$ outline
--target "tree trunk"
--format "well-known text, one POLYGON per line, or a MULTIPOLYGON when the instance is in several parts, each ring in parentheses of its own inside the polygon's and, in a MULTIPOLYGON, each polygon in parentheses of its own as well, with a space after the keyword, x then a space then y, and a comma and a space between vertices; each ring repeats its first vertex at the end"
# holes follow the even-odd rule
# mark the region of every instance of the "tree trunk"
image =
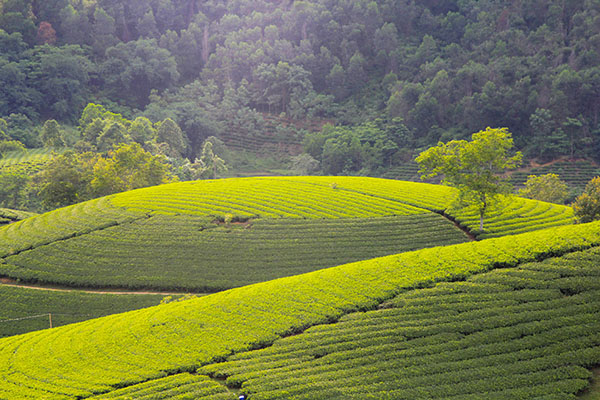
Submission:
POLYGON ((481 207, 479 211, 480 213, 480 226, 479 228, 480 232, 483 232, 484 220, 484 215, 486 211, 487 207, 487 197, 484 193, 482 196, 483 207, 481 207))

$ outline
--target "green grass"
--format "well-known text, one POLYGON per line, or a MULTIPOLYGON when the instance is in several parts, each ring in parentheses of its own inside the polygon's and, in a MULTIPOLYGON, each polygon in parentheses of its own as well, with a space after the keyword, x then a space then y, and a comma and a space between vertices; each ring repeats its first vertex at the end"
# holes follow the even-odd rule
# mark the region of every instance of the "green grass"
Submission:
POLYGON ((6 286, 0 284, 0 337, 9 336, 48 328, 51 314, 52 323, 54 327, 108 315, 159 304, 164 296, 160 295, 139 295, 95 294, 79 292, 65 292, 30 289, 6 286))
MULTIPOLYGON (((299 332, 313 325, 336 321, 344 315, 358 310, 373 310, 382 303, 409 289, 428 286, 437 281, 457 280, 501 266, 508 267, 550 256, 600 245, 600 223, 566 226, 495 239, 420 250, 341 266, 234 289, 195 299, 114 315, 57 328, 0 339, 0 398, 82 398, 178 373, 194 371, 197 367, 222 360, 229 355, 269 345, 280 337, 299 332)), ((576 381, 583 375, 581 369, 565 369, 558 371, 555 377, 572 376, 576 381)), ((546 378, 531 375, 534 382, 546 378)), ((567 313, 567 317, 577 317, 579 313, 567 313)), ((578 294, 565 291, 572 299, 578 294)))
POLYGON ((200 373, 227 379, 227 383, 259 400, 287 398, 358 398, 435 399, 460 398, 464 399, 575 398, 575 394, 587 386, 590 372, 586 369, 600 362, 600 252, 598 248, 557 258, 477 275, 464 282, 438 284, 435 288, 412 291, 399 295, 376 310, 346 315, 338 323, 316 326, 301 334, 278 340, 268 348, 234 355, 227 362, 210 365, 200 369, 200 373))
POLYGON ((257 219, 244 224, 221 224, 210 218, 185 215, 158 215, 59 241, 5 258, 0 270, 5 275, 25 280, 84 287, 120 287, 211 292, 311 271, 356 261, 422 248, 466 242, 468 237, 450 222, 438 214, 429 213, 405 216, 371 218, 305 219, 257 219))

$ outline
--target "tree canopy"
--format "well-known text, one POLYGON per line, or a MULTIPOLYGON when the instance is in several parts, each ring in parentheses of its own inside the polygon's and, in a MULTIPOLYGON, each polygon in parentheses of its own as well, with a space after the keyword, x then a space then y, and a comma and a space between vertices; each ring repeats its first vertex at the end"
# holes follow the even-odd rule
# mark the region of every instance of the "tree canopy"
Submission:
POLYGON ((499 196, 511 193, 511 185, 500 174, 511 168, 515 168, 522 162, 522 154, 518 152, 511 156, 509 152, 513 146, 513 140, 507 128, 488 128, 484 130, 474 133, 471 141, 461 140, 454 140, 447 143, 440 142, 437 146, 430 148, 419 155, 416 160, 420 167, 420 172, 422 180, 442 175, 442 183, 456 187, 459 191, 459 202, 474 205, 478 212, 480 217, 480 230, 483 230, 484 215, 491 205, 497 200, 499 196))
POLYGON ((564 203, 568 196, 568 187, 566 183, 560 179, 558 175, 551 173, 550 173, 539 176, 533 175, 528 176, 528 178, 523 189, 519 190, 519 195, 527 198, 560 204, 564 203))
POLYGON ((587 184, 584 191, 576 200, 573 204, 574 212, 580 222, 589 222, 600 219, 600 177, 595 177, 587 184))
POLYGON ((103 155, 93 152, 77 153, 73 151, 68 151, 55 157, 35 178, 39 196, 44 206, 48 208, 55 208, 123 191, 175 181, 176 179, 170 172, 170 168, 162 156, 154 156, 146 151, 137 143, 126 144, 121 143, 103 155))
POLYGON ((180 126, 193 156, 200 156, 203 141, 210 135, 221 136, 231 130, 250 138, 261 130, 265 111, 294 119, 325 117, 340 125, 353 126, 377 119, 401 118, 410 134, 409 148, 422 148, 444 140, 461 139, 486 126, 506 126, 512 132, 516 146, 532 157, 600 157, 600 32, 598 28, 600 9, 596 1, 533 1, 505 3, 491 0, 435 1, 316 0, 289 2, 256 1, 104 0, 69 1, 10 0, 0 10, 0 119, 22 114, 38 125, 52 118, 63 124, 75 122, 88 102, 101 103, 131 119, 142 114, 154 122, 170 118, 180 126))

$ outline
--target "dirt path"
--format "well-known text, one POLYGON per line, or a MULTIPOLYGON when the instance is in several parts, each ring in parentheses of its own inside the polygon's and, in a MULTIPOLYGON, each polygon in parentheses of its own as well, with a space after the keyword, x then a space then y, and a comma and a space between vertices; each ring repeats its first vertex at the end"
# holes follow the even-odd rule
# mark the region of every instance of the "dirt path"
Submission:
POLYGON ((202 295, 207 295, 208 293, 173 292, 163 292, 139 290, 140 291, 126 291, 115 289, 105 289, 73 288, 48 285, 41 285, 21 284, 10 278, 0 278, 0 287, 3 286, 14 287, 27 289, 51 291, 62 292, 79 292, 95 294, 107 294, 130 295, 161 295, 165 296, 170 295, 183 295, 187 294, 202 295))

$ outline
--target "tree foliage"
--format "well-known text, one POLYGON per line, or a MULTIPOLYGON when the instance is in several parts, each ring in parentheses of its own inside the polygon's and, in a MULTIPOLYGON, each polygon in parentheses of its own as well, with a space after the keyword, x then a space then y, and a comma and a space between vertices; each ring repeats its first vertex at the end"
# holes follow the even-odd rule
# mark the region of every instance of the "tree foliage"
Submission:
POLYGON ((15 209, 19 209, 22 208, 27 198, 27 192, 29 183, 31 179, 27 174, 16 171, 4 171, 0 173, 0 207, 15 209))
POLYGON ((561 180, 558 175, 551 173, 539 176, 533 175, 529 175, 524 188, 519 191, 519 195, 527 198, 554 203, 563 204, 568 196, 568 187, 566 183, 561 180))
POLYGON ((46 121, 43 126, 41 131, 40 138, 44 146, 57 148, 65 146, 64 138, 59 125, 57 121, 52 119, 46 121))
POLYGON ((401 118, 392 119, 377 119, 353 127, 325 125, 320 132, 306 134, 304 140, 304 151, 319 162, 324 173, 334 175, 343 173, 352 174, 360 171, 372 173, 381 167, 393 165, 400 150, 407 147, 411 139, 411 134, 401 118))
POLYGON ((550 158, 563 155, 598 157, 600 146, 600 41, 597 27, 600 11, 595 1, 518 2, 510 6, 491 0, 416 2, 384 0, 278 2, 245 0, 196 2, 169 0, 114 1, 14 0, 4 2, 0 14, 0 117, 23 113, 36 124, 52 118, 62 123, 75 121, 85 104, 95 101, 122 107, 119 112, 131 118, 140 110, 154 122, 171 118, 181 127, 195 155, 199 155, 205 138, 233 128, 247 137, 260 130, 260 112, 282 113, 291 118, 324 116, 344 125, 357 125, 376 118, 402 118, 412 137, 411 148, 430 146, 439 140, 458 139, 487 125, 509 127, 516 144, 532 157, 550 158), (202 91, 202 99, 189 94, 202 91), (160 118, 149 117, 160 112, 160 118))
POLYGON ((170 173, 170 167, 161 156, 154 156, 146 151, 137 143, 125 144, 121 143, 103 155, 93 152, 79 153, 68 151, 55 157, 35 178, 37 190, 43 205, 47 208, 54 208, 68 205, 118 192, 170 182, 177 179, 170 173))
POLYGON ((600 219, 600 177, 595 177, 587 184, 583 193, 577 198, 573 204, 574 212, 580 222, 589 222, 600 219))
POLYGON ((459 191, 459 202, 472 205, 476 208, 480 217, 480 230, 483 230, 483 220, 486 212, 499 196, 511 193, 511 185, 499 175, 508 169, 517 167, 522 162, 522 154, 518 152, 510 157, 509 152, 513 146, 513 140, 507 128, 487 128, 474 134, 471 141, 461 140, 454 140, 447 143, 441 143, 423 152, 416 159, 420 169, 421 179, 426 179, 442 175, 442 183, 456 187, 459 191))
POLYGON ((222 173, 227 171, 228 169, 223 159, 213 152, 213 144, 210 140, 205 141, 200 159, 196 161, 199 163, 198 174, 199 177, 205 177, 213 179, 217 178, 218 174, 222 173))
POLYGON ((5 153, 14 152, 25 152, 27 151, 25 147, 20 141, 14 140, 4 140, 0 141, 0 158, 5 156, 7 154, 5 153))

